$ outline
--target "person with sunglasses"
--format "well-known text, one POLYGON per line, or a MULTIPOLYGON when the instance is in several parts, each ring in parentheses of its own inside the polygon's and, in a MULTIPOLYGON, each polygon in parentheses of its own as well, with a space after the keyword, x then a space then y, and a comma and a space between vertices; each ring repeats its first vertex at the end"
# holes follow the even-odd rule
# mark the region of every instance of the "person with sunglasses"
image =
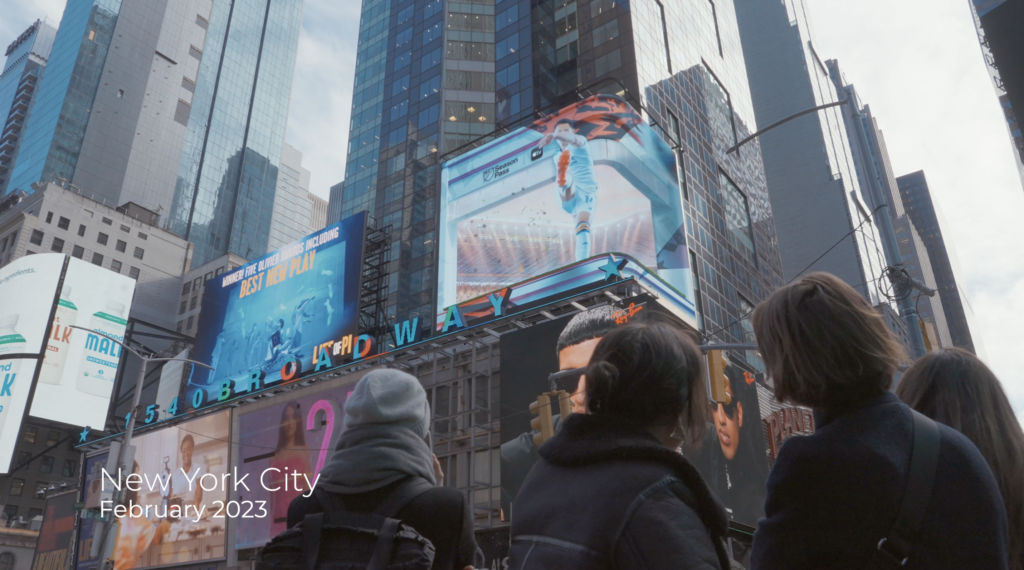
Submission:
MULTIPOLYGON (((601 305, 579 312, 570 319, 559 335, 555 348, 559 370, 548 375, 548 390, 562 390, 571 394, 572 413, 586 413, 585 393, 586 385, 583 372, 596 346, 603 336, 617 326, 615 315, 620 311, 611 305, 601 305)), ((537 460, 537 445, 532 431, 527 431, 503 443, 500 448, 502 501, 503 505, 510 505, 529 470, 537 460)), ((553 418, 555 430, 559 429, 563 419, 556 413, 553 418)))
POLYGON ((761 429, 756 401, 756 387, 746 383, 740 369, 730 365, 721 377, 710 380, 719 383, 725 401, 709 401, 709 413, 713 430, 695 454, 694 461, 704 472, 712 489, 724 504, 731 520, 753 527, 763 513, 764 487, 768 469, 763 446, 755 430, 761 429))

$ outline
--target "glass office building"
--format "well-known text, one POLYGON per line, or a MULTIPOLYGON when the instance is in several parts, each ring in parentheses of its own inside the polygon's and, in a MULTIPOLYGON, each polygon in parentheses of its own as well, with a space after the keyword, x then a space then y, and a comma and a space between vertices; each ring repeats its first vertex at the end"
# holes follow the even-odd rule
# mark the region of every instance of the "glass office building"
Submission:
POLYGON ((229 252, 251 259, 265 252, 268 242, 280 156, 286 125, 288 106, 302 12, 301 1, 239 0, 213 3, 194 92, 169 222, 170 229, 195 244, 193 264, 201 264, 229 252))
POLYGON ((68 3, 62 17, 44 73, 39 83, 17 157, 14 163, 6 191, 8 193, 16 189, 31 192, 31 185, 36 182, 62 179, 70 181, 73 177, 89 120, 94 98, 114 32, 121 4, 121 0, 96 0, 68 3))
POLYGON ((393 241, 389 282, 388 317, 432 321, 435 314, 440 163, 490 139, 599 92, 619 95, 635 107, 676 152, 690 261, 694 269, 698 311, 708 340, 749 340, 749 313, 755 303, 781 282, 782 275, 758 142, 748 143, 740 153, 725 152, 753 129, 753 114, 733 3, 711 0, 689 3, 654 0, 411 0, 404 2, 363 0, 345 181, 332 190, 331 212, 340 217, 367 209, 380 225, 390 227, 393 241))
MULTIPOLYGON (((861 186, 852 149, 858 142, 850 140, 842 108, 832 106, 788 121, 759 136, 785 277, 790 280, 807 271, 826 271, 839 277, 855 288, 874 306, 888 302, 884 291, 888 287, 882 272, 886 264, 881 240, 873 219, 874 209, 861 186)), ((766 126, 800 112, 842 100, 825 62, 815 49, 802 2, 764 2, 757 0, 735 0, 739 26, 758 125, 766 126)))
POLYGON ((14 161, 19 148, 30 106, 37 91, 38 84, 54 41, 56 29, 49 25, 37 20, 6 48, 5 55, 6 59, 0 79, 0 196, 4 195, 14 161))

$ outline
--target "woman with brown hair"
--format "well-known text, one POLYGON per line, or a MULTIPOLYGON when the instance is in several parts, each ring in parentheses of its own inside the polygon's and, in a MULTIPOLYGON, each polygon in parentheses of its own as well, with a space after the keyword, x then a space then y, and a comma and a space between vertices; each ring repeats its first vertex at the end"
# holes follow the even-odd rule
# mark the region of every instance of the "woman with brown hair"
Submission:
MULTIPOLYGON (((888 390, 903 352, 879 313, 851 287, 830 273, 811 273, 777 290, 754 310, 753 324, 766 367, 779 399, 814 408, 815 434, 789 438, 782 448, 768 478, 765 514, 756 531, 750 563, 751 569, 863 569, 880 552, 891 552, 883 539, 890 535, 906 490, 919 482, 907 481, 914 427, 913 411, 888 390)), ((906 567, 936 570, 974 568, 1007 569, 1007 519, 994 477, 980 453, 965 436, 946 426, 939 425, 938 457, 931 493, 925 501, 923 520, 906 552, 906 567)))
POLYGON ((999 381, 990 369, 973 354, 958 348, 947 348, 921 356, 904 374, 895 391, 896 395, 916 410, 963 433, 977 446, 993 471, 1001 492, 1009 520, 1010 570, 1024 570, 1024 467, 1024 433, 999 381))

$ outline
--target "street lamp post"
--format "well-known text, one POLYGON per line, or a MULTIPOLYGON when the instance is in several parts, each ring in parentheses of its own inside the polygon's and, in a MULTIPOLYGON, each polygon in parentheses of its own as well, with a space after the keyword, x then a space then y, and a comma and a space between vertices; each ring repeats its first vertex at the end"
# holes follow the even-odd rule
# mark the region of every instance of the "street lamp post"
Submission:
MULTIPOLYGON (((114 337, 103 332, 75 325, 69 325, 70 328, 82 330, 105 338, 115 343, 140 359, 140 367, 133 395, 133 401, 118 453, 116 466, 119 471, 119 475, 125 471, 131 472, 131 466, 125 466, 125 455, 131 443, 132 439, 146 371, 150 362, 184 361, 213 370, 212 366, 202 362, 190 359, 177 357, 158 357, 151 354, 144 354, 136 350, 114 337)), ((112 556, 112 552, 107 552, 106 546, 109 536, 111 525, 109 521, 104 524, 102 536, 100 538, 100 548, 104 550, 101 560, 105 561, 112 556)), ((116 498, 120 501, 120 493, 116 498)))
MULTIPOLYGON (((912 355, 915 359, 925 354, 926 350, 914 301, 909 297, 912 291, 917 290, 928 296, 934 295, 935 291, 927 287, 911 277, 906 271, 899 250, 895 232, 888 209, 888 201, 884 197, 875 195, 871 197, 880 206, 875 214, 881 237, 885 242, 886 256, 890 264, 885 269, 885 273, 893 286, 898 308, 906 326, 912 355)), ((768 131, 799 117, 829 108, 845 105, 851 99, 840 99, 796 112, 776 121, 749 135, 725 151, 727 155, 736 151, 743 145, 768 131)), ((869 184, 871 193, 875 193, 873 185, 869 184)), ((863 137, 863 133, 857 128, 858 134, 863 137)))

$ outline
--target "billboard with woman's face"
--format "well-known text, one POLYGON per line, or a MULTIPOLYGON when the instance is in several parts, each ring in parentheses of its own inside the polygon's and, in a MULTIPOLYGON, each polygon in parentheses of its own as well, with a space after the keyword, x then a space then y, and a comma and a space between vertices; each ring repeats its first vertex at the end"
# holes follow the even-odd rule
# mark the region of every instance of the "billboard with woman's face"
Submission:
POLYGON ((238 488, 237 501, 265 502, 267 517, 240 518, 235 520, 234 548, 239 549, 259 547, 286 528, 288 504, 296 497, 309 491, 330 455, 341 431, 344 402, 361 374, 345 377, 343 382, 315 386, 290 394, 278 396, 266 403, 246 407, 237 417, 239 452, 237 465, 239 477, 249 477, 248 489, 238 488))

